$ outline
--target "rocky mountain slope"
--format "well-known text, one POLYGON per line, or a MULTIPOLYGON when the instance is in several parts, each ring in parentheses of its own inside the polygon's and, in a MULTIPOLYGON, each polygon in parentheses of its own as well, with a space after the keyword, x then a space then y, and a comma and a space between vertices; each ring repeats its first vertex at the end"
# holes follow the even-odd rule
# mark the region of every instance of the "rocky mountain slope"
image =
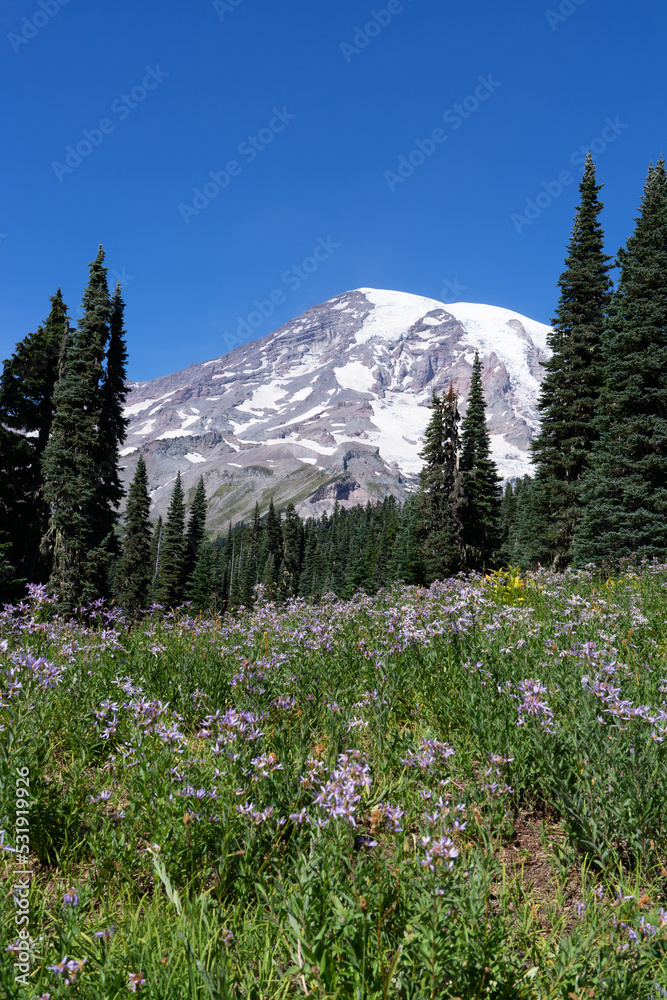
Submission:
POLYGON ((264 509, 272 495, 278 508, 293 499, 301 516, 319 516, 337 500, 344 506, 378 500, 391 493, 403 500, 418 479, 422 434, 429 420, 432 389, 439 393, 453 381, 460 393, 464 412, 475 348, 483 361, 487 415, 495 460, 503 478, 522 476, 529 468, 528 446, 538 427, 536 400, 546 358, 548 327, 504 308, 468 303, 446 304, 411 294, 358 288, 314 307, 271 334, 238 347, 219 358, 148 382, 131 383, 126 412, 131 421, 123 451, 126 483, 132 479, 140 451, 147 464, 154 514, 165 514, 175 476, 180 469, 187 493, 203 473, 210 502, 209 527, 214 530, 250 514, 257 499, 264 509))

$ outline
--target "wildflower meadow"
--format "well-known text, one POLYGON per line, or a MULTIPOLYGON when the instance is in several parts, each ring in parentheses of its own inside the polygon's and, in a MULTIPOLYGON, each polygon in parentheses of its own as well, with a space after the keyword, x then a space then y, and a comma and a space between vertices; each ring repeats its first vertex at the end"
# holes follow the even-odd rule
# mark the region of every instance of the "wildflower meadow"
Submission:
POLYGON ((65 617, 39 586, 0 615, 0 857, 4 887, 0 932, 0 986, 4 997, 98 1000, 126 997, 279 1000, 283 998, 508 998, 655 998, 667 995, 667 568, 653 561, 608 574, 597 570, 463 575, 423 588, 396 585, 374 596, 272 604, 259 593, 254 610, 218 617, 156 607, 132 620, 100 601, 65 617))

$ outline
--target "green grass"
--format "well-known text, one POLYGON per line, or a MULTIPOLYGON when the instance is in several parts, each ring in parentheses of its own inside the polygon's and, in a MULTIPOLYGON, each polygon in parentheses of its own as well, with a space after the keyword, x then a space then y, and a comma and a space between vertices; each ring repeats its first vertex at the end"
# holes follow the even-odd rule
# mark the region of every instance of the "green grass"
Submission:
POLYGON ((0 926, 0 986, 5 997, 125 998, 135 975, 137 994, 162 1000, 177 998, 476 998, 658 997, 667 980, 667 568, 651 564, 609 580, 585 573, 561 576, 505 574, 436 584, 428 591, 397 586, 375 598, 263 607, 237 618, 150 617, 128 632, 116 611, 65 623, 40 596, 1 616, 0 691, 0 823, 6 846, 29 846, 30 886, 25 903, 11 901, 18 854, 0 850, 6 891, 0 926), (29 919, 27 986, 17 983, 12 959, 23 905, 29 919), (64 973, 48 968, 68 960, 64 973))

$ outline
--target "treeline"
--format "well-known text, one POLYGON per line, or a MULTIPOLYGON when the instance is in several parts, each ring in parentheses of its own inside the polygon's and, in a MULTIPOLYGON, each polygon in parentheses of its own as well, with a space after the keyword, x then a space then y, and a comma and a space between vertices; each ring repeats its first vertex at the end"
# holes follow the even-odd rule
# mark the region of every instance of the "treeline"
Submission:
POLYGON ((514 499, 516 508, 514 560, 522 566, 541 564, 555 569, 615 562, 624 557, 667 559, 667 182, 664 159, 650 165, 634 230, 614 262, 604 253, 604 234, 598 218, 602 209, 590 152, 580 187, 580 198, 563 273, 559 279, 560 297, 549 341, 553 351, 540 392, 541 432, 533 443, 534 479, 521 483, 514 499), (610 271, 618 267, 616 286, 612 286, 610 271))
POLYGON ((76 327, 71 325, 60 289, 51 300, 51 311, 43 326, 19 343, 13 356, 4 364, 0 384, 0 596, 6 601, 23 597, 26 582, 48 584, 66 607, 110 595, 113 571, 119 555, 118 508, 124 494, 120 476, 119 455, 128 424, 122 413, 127 392, 124 308, 120 284, 110 295, 101 245, 92 264, 82 303, 82 315, 76 327))
POLYGON ((466 416, 461 424, 457 396, 452 386, 440 397, 433 393, 430 418, 421 455, 425 459, 418 490, 401 506, 392 496, 379 503, 345 509, 335 504, 332 514, 302 522, 291 502, 282 513, 276 511, 272 500, 264 517, 256 504, 252 522, 237 524, 212 542, 205 537, 207 496, 201 477, 187 518, 180 473, 176 477, 166 520, 152 527, 145 463, 141 457, 129 492, 122 553, 116 578, 116 599, 132 613, 154 602, 170 608, 189 600, 196 610, 213 609, 224 611, 254 604, 260 584, 265 598, 280 601, 295 597, 317 600, 328 592, 349 599, 357 590, 372 593, 398 580, 411 584, 427 584, 465 569, 483 569, 499 562, 503 540, 500 480, 490 455, 482 385, 482 366, 476 353, 466 416))
POLYGON ((540 394, 541 430, 533 444, 534 475, 505 486, 504 496, 490 452, 479 356, 475 356, 465 419, 461 421, 454 387, 432 398, 430 420, 424 436, 419 487, 402 506, 393 499, 301 522, 292 504, 280 513, 271 506, 213 541, 206 537, 207 497, 201 479, 188 512, 178 474, 165 523, 152 524, 145 463, 140 457, 121 526, 118 513, 123 494, 118 455, 125 435, 126 359, 121 288, 109 295, 102 247, 91 266, 79 324, 72 327, 59 289, 45 324, 19 344, 0 376, 0 600, 20 600, 27 583, 44 583, 68 609, 105 596, 133 613, 155 602, 169 608, 190 600, 195 608, 231 609, 252 604, 260 584, 271 599, 318 598, 329 591, 348 598, 358 590, 373 592, 396 581, 422 585, 458 572, 507 566, 563 568, 616 562, 627 557, 667 559, 667 180, 663 158, 650 166, 634 230, 614 262, 605 252, 598 184, 591 154, 586 162, 549 343, 552 350, 540 394))

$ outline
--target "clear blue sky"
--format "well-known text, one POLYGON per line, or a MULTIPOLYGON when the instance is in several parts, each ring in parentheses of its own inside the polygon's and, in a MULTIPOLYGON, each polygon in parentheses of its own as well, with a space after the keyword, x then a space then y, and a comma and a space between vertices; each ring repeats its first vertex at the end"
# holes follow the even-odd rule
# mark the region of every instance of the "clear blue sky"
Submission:
POLYGON ((3 97, 0 228, 0 356, 4 358, 48 313, 48 300, 60 283, 74 319, 97 244, 104 243, 109 269, 123 275, 131 378, 143 381, 220 355, 242 340, 261 336, 316 303, 358 286, 393 288, 432 297, 504 305, 546 323, 553 313, 583 158, 577 151, 593 142, 603 191, 608 252, 614 253, 632 229, 649 160, 666 151, 664 61, 667 7, 656 0, 559 0, 471 0, 464 4, 435 0, 126 0, 3 0, 0 10, 0 86, 3 97), (533 222, 525 223, 526 201, 540 194, 533 222), (558 176, 565 170, 573 177, 558 196, 558 176))

